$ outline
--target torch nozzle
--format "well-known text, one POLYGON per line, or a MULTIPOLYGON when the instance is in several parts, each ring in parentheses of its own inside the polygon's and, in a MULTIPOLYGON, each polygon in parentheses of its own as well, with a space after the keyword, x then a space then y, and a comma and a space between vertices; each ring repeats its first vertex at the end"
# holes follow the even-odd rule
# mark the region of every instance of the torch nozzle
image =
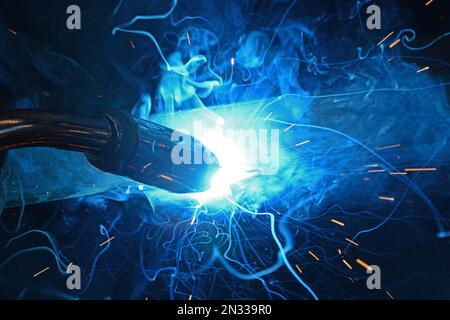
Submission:
POLYGON ((144 184, 158 187, 176 193, 192 193, 205 191, 210 187, 211 179, 219 168, 217 158, 200 142, 192 137, 154 122, 142 120, 119 112, 109 112, 105 114, 113 131, 112 143, 114 147, 106 154, 90 159, 91 163, 101 170, 128 177, 144 184), (208 155, 208 161, 192 161, 200 156, 202 160, 204 155, 208 155))

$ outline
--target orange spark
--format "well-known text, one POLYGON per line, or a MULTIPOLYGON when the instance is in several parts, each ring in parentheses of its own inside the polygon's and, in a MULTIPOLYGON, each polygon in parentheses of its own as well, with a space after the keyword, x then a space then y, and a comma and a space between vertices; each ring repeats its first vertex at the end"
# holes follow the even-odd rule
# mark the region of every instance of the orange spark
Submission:
POLYGON ((162 178, 170 181, 174 181, 173 180, 172 178, 162 174, 158 175, 159 178, 162 178))
POLYGON ((429 70, 430 68, 431 67, 427 66, 425 67, 424 67, 416 71, 416 73, 421 73, 421 72, 429 70))
POLYGON ((394 42, 389 45, 389 48, 392 48, 398 44, 401 40, 399 39, 395 40, 394 42))
POLYGON ((369 271, 372 271, 372 269, 368 264, 361 260, 360 259, 356 259, 356 262, 364 268, 369 271))
POLYGON ((351 270, 352 270, 352 266, 344 259, 342 259, 342 262, 351 270))
POLYGON ((300 267, 296 264, 297 265, 295 265, 297 269, 299 272, 299 273, 303 273, 300 267))
POLYGON ((394 34, 394 31, 393 31, 390 33, 377 44, 377 46, 378 46, 386 40, 393 34, 394 34))
POLYGON ((396 198, 392 197, 379 196, 378 198, 381 200, 391 201, 395 201, 395 199, 396 198))
POLYGON ((51 267, 46 267, 46 268, 40 271, 33 275, 33 277, 36 277, 45 272, 49 270, 50 268, 51 267))
POLYGON ((348 238, 345 238, 345 240, 352 244, 356 246, 359 246, 359 244, 352 240, 348 238))
POLYGON ((313 252, 309 251, 308 252, 315 260, 320 261, 320 260, 313 252))
POLYGON ((423 171, 435 171, 438 169, 434 168, 406 168, 405 171, 408 172, 423 171))
POLYGON ((331 219, 331 223, 332 222, 342 227, 346 226, 345 225, 343 222, 333 219, 331 219))
POLYGON ((378 169, 376 170, 368 170, 368 173, 377 173, 383 172, 387 171, 383 169, 378 169))
POLYGON ((99 245, 101 247, 113 240, 115 239, 115 236, 114 236, 109 239, 105 241, 99 245))
POLYGON ((427 6, 431 4, 434 0, 429 0, 425 5, 427 6))
POLYGON ((13 34, 13 35, 17 35, 17 32, 13 31, 15 30, 9 29, 7 30, 13 34))

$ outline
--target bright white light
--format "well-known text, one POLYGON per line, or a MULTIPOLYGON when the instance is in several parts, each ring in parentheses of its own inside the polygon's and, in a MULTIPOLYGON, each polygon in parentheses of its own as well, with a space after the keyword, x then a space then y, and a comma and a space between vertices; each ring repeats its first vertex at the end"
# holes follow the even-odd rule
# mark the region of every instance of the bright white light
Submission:
POLYGON ((194 199, 195 198, 202 204, 212 200, 216 200, 231 195, 231 186, 252 176, 251 169, 245 154, 245 150, 240 150, 239 146, 232 139, 228 139, 222 135, 207 134, 201 137, 197 137, 208 149, 214 153, 219 162, 220 168, 216 174, 211 178, 211 188, 204 192, 193 194, 194 199))

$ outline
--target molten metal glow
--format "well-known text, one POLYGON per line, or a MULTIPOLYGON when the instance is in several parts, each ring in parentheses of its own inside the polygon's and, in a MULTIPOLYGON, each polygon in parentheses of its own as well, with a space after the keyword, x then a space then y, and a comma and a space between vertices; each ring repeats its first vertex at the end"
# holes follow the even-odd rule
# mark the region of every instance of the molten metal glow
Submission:
POLYGON ((218 160, 220 167, 219 171, 211 178, 211 188, 204 192, 193 194, 193 197, 197 199, 202 204, 212 200, 219 200, 231 195, 232 191, 232 185, 236 184, 254 175, 251 170, 252 170, 251 165, 246 155, 246 150, 238 144, 233 139, 222 134, 212 134, 208 133, 197 137, 208 149, 214 153, 218 160))

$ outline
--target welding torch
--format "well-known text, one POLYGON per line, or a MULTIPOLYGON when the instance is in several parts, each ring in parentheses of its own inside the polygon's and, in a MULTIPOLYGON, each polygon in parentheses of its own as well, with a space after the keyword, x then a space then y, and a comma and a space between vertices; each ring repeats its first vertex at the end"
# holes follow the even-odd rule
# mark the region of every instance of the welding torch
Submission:
MULTIPOLYGON (((175 135, 192 139, 192 143, 186 145, 201 147, 202 152, 209 152, 209 161, 201 163, 175 163, 172 158, 172 152, 174 148, 180 141, 173 141, 173 136, 177 131, 151 121, 142 120, 120 111, 107 111, 96 116, 84 116, 31 109, 23 110, 3 111, 0 116, 0 158, 4 158, 8 150, 27 147, 49 147, 80 152, 84 153, 91 164, 102 171, 126 177, 143 184, 157 187, 175 193, 190 193, 206 191, 209 187, 212 176, 216 173, 219 167, 215 156, 195 138, 182 134, 175 135)), ((188 152, 199 152, 192 147, 188 152)))

